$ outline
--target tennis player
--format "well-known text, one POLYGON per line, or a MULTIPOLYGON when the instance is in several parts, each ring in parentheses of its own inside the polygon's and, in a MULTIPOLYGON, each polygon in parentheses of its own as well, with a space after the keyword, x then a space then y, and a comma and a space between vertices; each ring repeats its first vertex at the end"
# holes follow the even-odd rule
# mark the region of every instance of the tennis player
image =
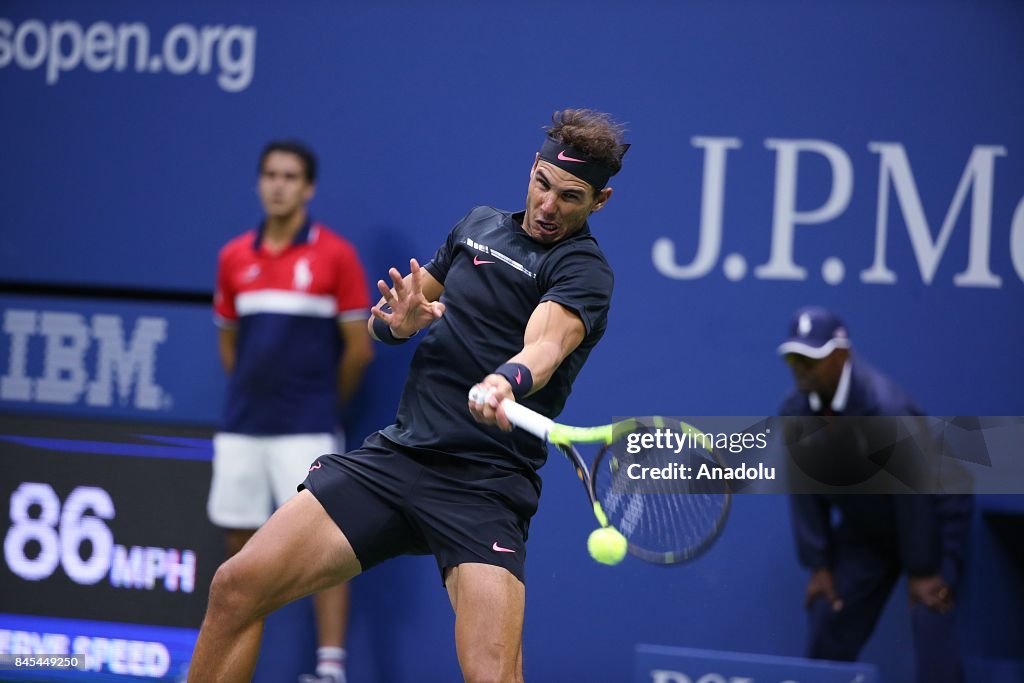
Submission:
POLYGON ((547 457, 546 445, 521 430, 512 431, 499 401, 513 398, 552 418, 561 411, 579 371, 605 330, 614 276, 589 228, 588 217, 605 206, 613 193, 607 181, 619 171, 625 150, 621 127, 601 112, 568 109, 556 113, 530 172, 525 212, 512 213, 487 207, 476 207, 456 225, 431 261, 422 267, 413 259, 406 277, 392 268, 368 324, 376 340, 397 345, 422 332, 393 425, 371 435, 360 448, 344 455, 322 455, 312 465, 299 494, 282 506, 239 553, 217 570, 189 674, 189 681, 249 681, 256 663, 264 616, 287 602, 348 579, 373 566, 400 554, 433 554, 456 615, 455 637, 458 659, 466 681, 521 681, 526 541, 530 519, 537 509, 541 484, 537 472, 547 457), (476 384, 493 391, 486 404, 469 404, 466 392, 476 384))

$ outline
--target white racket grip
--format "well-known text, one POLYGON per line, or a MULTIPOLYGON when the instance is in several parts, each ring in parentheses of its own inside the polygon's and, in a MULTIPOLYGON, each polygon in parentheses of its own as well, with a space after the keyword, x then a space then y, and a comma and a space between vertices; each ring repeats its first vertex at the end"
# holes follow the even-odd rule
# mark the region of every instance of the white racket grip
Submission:
POLYGON ((505 414, 513 425, 536 436, 546 442, 554 423, 552 420, 514 401, 503 399, 502 404, 505 414))
MULTIPOLYGON (((518 428, 522 429, 545 441, 554 424, 552 420, 512 400, 504 399, 502 405, 506 415, 511 423, 518 428)), ((478 403, 483 403, 491 392, 474 388, 469 395, 469 400, 478 403)))

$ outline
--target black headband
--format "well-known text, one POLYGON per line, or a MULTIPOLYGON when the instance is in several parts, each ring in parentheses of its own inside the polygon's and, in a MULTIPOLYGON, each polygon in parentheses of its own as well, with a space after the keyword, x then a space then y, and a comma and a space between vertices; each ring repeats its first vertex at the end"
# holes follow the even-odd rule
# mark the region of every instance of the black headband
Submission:
MULTIPOLYGON (((568 172, 591 185, 598 192, 605 187, 609 179, 617 172, 604 163, 595 160, 577 148, 548 137, 544 142, 539 152, 540 158, 568 172)), ((623 156, 628 149, 629 145, 625 144, 622 151, 623 156)))

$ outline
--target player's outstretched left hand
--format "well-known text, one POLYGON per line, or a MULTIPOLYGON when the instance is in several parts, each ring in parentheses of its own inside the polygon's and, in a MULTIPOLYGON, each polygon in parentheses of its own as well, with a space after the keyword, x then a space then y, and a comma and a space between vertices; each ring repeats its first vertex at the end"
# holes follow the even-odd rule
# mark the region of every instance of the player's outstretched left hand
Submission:
POLYGON ((410 277, 407 283, 397 268, 391 267, 388 272, 394 286, 390 287, 384 280, 378 280, 377 286, 383 297, 385 304, 390 307, 390 311, 384 310, 381 303, 371 309, 371 314, 389 325, 393 334, 398 338, 410 337, 443 316, 445 309, 444 304, 438 301, 428 301, 422 292, 422 270, 416 259, 410 259, 410 277))

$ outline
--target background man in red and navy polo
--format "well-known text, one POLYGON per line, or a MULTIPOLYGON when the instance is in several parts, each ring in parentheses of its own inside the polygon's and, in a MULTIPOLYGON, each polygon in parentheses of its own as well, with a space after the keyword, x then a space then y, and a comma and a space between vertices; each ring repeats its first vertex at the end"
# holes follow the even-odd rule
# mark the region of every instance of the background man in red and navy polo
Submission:
MULTIPOLYGON (((295 494, 312 461, 319 455, 345 450, 338 426, 339 408, 354 395, 373 352, 365 324, 370 302, 363 269, 353 245, 310 217, 306 208, 315 191, 316 159, 310 150, 296 142, 271 142, 260 157, 258 191, 266 216, 261 226, 230 241, 220 252, 215 303, 221 359, 230 377, 223 422, 214 442, 214 468, 208 510, 211 521, 226 530, 229 556, 239 550, 277 506, 295 494)), ((319 642, 317 676, 303 675, 304 683, 342 683, 344 679, 344 642, 348 600, 347 583, 315 595, 319 642)))

